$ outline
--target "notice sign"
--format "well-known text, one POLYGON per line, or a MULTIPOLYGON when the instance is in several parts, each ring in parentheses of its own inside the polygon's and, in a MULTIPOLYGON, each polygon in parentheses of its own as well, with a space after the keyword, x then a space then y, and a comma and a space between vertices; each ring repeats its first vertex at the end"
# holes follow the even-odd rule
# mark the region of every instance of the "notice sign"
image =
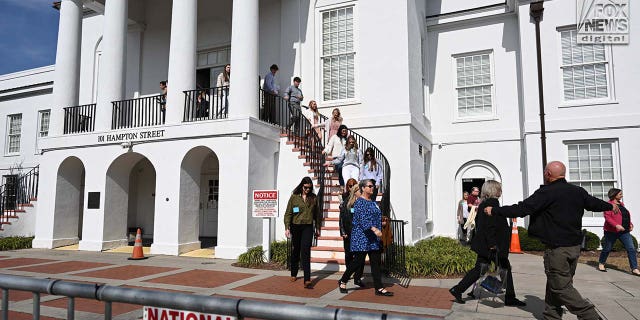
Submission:
POLYGON ((577 43, 592 44, 629 44, 630 18, 629 0, 577 0, 577 43))
POLYGON ((253 205, 252 216, 262 218, 274 218, 278 217, 278 190, 253 190, 253 205))
POLYGON ((146 320, 235 320, 238 318, 231 316, 223 315, 207 314, 195 312, 169 309, 145 306, 143 308, 143 319, 146 320))

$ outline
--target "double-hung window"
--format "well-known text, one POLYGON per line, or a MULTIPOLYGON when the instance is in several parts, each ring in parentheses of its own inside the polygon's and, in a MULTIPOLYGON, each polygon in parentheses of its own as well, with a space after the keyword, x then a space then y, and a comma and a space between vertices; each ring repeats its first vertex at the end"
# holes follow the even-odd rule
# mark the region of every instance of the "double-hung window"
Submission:
POLYGON ((560 31, 562 51, 562 57, 561 66, 563 81, 563 91, 564 101, 570 102, 578 100, 601 99, 610 98, 610 90, 608 70, 608 62, 604 44, 577 44, 577 31, 573 29, 560 31))
MULTIPOLYGON (((569 181, 574 184, 582 187, 590 194, 596 197, 604 200, 608 200, 607 191, 617 185, 615 165, 613 149, 615 145, 611 142, 589 142, 587 143, 576 143, 568 145, 569 181)), ((603 213, 597 212, 585 212, 585 217, 601 217, 603 213)))
POLYGON ((323 101, 334 101, 351 99, 355 98, 355 57, 354 34, 354 8, 352 6, 323 11, 321 14, 322 27, 321 28, 322 36, 321 49, 322 87, 323 101))
POLYGON ((38 137, 44 137, 48 136, 50 119, 50 110, 40 110, 38 116, 38 137))
POLYGON ((493 83, 491 73, 491 57, 489 52, 476 54, 462 55, 455 56, 456 70, 457 113, 457 119, 478 118, 486 118, 494 115, 493 98, 493 83))
POLYGON ((5 149, 6 154, 15 154, 20 152, 21 130, 22 118, 22 114, 16 114, 12 115, 9 115, 7 120, 8 124, 7 126, 8 130, 7 132, 6 147, 6 151, 5 149))

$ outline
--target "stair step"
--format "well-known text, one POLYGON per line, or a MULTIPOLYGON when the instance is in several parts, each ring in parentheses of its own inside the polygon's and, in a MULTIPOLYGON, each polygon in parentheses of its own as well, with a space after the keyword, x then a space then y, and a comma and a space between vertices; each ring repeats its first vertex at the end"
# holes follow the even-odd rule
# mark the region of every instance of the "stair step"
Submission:
POLYGON ((329 209, 324 209, 324 212, 340 212, 340 210, 338 209, 327 208, 329 209))
POLYGON ((339 230, 339 227, 321 227, 321 230, 339 230))
POLYGON ((343 265, 345 264, 345 260, 343 259, 324 258, 313 258, 312 256, 311 261, 311 263, 325 263, 325 264, 329 263, 333 263, 343 265))
POLYGON ((23 209, 16 209, 12 210, 4 210, 4 213, 22 213, 27 212, 23 209))
POLYGON ((0 225, 6 225, 4 224, 9 225, 13 224, 12 223, 7 221, 2 221, 1 223, 0 221, 0 225))
POLYGON ((33 207, 34 205, 30 203, 25 203, 27 204, 19 204, 16 206, 23 207, 33 207))
POLYGON ((0 220, 11 219, 19 219, 19 216, 15 215, 0 215, 0 220))
POLYGON ((340 252, 344 252, 344 247, 328 247, 324 246, 322 247, 318 246, 310 248, 313 251, 325 251, 340 252))
POLYGON ((321 236, 316 239, 321 240, 327 240, 342 241, 343 238, 339 236, 321 236))

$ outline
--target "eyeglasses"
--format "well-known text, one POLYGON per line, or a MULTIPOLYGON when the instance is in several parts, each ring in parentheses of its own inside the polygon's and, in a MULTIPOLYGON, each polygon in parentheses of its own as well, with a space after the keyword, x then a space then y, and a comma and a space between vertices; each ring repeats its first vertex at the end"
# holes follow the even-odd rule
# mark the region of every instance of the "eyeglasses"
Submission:
POLYGON ((303 186, 303 189, 308 190, 312 188, 313 187, 307 186, 303 186))
POLYGON ((368 153, 366 153, 365 156, 372 156, 372 154, 368 153))

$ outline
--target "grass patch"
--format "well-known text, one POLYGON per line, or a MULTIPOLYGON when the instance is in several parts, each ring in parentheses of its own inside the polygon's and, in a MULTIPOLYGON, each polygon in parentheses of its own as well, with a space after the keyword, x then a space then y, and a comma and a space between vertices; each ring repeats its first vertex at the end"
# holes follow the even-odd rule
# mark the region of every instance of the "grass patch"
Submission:
POLYGON ((2 251, 24 249, 32 248, 32 242, 35 237, 6 237, 4 238, 0 238, 0 251, 2 251))

